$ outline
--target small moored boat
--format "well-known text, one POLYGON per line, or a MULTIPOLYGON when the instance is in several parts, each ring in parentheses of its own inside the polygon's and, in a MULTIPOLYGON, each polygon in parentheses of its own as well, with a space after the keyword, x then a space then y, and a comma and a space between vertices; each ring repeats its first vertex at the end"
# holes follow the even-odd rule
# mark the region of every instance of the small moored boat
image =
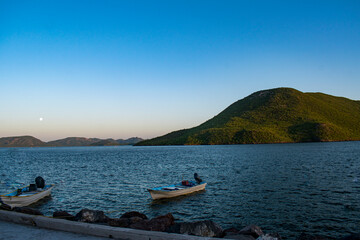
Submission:
POLYGON ((50 195, 52 190, 55 185, 51 184, 45 185, 45 181, 44 181, 40 184, 39 185, 37 180, 36 183, 38 184, 31 184, 25 187, 21 188, 18 189, 14 191, 0 196, 1 201, 0 202, 8 205, 12 208, 16 207, 20 207, 27 206, 38 201, 43 198, 50 195))
POLYGON ((159 199, 166 198, 170 198, 188 194, 199 191, 204 190, 207 184, 207 183, 202 181, 198 176, 197 174, 193 175, 195 176, 196 182, 192 181, 181 181, 183 182, 177 184, 149 189, 148 190, 154 200, 159 199))

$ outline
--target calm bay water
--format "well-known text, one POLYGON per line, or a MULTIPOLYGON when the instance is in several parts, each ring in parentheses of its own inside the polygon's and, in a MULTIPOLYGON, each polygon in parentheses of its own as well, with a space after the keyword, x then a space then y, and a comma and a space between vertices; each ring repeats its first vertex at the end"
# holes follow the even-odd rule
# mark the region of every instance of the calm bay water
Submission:
POLYGON ((278 232, 287 239, 291 239, 303 232, 340 237, 360 230, 360 142, 325 143, 278 144, 256 145, 205 146, 133 147, 128 146, 112 147, 31 148, 0 148, 0 194, 5 193, 17 188, 19 184, 33 182, 36 176, 40 175, 49 183, 57 183, 50 199, 34 206, 49 216, 56 210, 66 210, 74 214, 83 208, 103 210, 108 216, 118 217, 127 211, 138 211, 153 217, 171 212, 178 221, 212 220, 220 224, 223 228, 234 227, 240 228, 249 224, 257 224, 266 232, 278 232), (177 182, 186 179, 192 180, 195 171, 208 183, 207 191, 171 200, 153 201, 145 189, 177 182))

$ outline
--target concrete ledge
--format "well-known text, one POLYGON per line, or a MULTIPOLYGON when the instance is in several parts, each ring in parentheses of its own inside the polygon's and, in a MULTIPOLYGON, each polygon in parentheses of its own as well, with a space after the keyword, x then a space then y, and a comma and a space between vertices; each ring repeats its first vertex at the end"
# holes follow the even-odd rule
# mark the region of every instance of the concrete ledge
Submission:
POLYGON ((93 224, 52 218, 50 217, 30 215, 11 211, 6 211, 0 210, 0 220, 21 224, 31 225, 37 227, 61 231, 90 235, 99 237, 103 237, 116 239, 131 240, 211 240, 218 239, 220 238, 200 237, 194 236, 160 232, 139 230, 127 228, 114 227, 103 225, 93 224))

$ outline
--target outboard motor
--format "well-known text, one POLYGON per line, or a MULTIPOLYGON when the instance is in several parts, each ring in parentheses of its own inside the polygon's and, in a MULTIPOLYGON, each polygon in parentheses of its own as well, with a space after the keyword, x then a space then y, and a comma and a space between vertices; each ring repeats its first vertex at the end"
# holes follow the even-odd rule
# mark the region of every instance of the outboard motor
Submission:
POLYGON ((45 181, 41 176, 37 176, 39 177, 36 177, 35 181, 37 188, 44 188, 45 186, 45 181))
POLYGON ((202 179, 200 179, 198 174, 196 173, 194 173, 194 178, 199 185, 202 181, 202 179))

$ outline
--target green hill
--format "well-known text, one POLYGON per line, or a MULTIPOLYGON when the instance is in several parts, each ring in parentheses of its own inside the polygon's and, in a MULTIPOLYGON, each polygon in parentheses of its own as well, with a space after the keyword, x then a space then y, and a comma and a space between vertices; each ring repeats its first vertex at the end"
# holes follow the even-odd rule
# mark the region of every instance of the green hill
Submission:
POLYGON ((215 117, 196 127, 173 132, 160 137, 140 142, 135 145, 199 145, 232 144, 278 143, 293 142, 343 141, 360 140, 360 102, 341 97, 337 97, 321 93, 303 93, 297 90, 289 88, 279 88, 256 92, 245 98, 234 103, 227 108, 215 117))

